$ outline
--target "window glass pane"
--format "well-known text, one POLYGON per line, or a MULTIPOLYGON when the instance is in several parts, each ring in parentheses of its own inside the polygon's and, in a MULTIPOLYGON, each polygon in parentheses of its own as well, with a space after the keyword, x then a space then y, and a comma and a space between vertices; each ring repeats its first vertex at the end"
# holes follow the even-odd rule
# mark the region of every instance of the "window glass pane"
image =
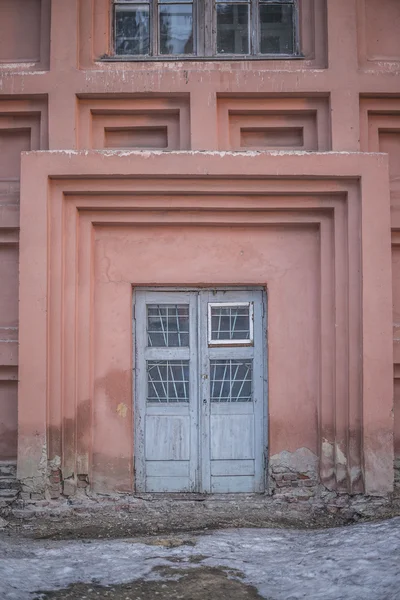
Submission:
POLYGON ((117 55, 140 55, 149 54, 149 5, 137 5, 122 7, 116 6, 115 29, 115 42, 117 55))
POLYGON ((159 6, 159 32, 160 54, 189 54, 193 53, 193 29, 192 4, 165 4, 159 6))
POLYGON ((294 50, 293 6, 280 4, 260 4, 260 52, 263 54, 293 54, 294 50))
POLYGON ((210 383, 211 389, 210 394, 211 398, 211 402, 252 402, 252 360, 212 360, 210 363, 210 383))
POLYGON ((174 347, 189 346, 189 305, 161 305, 147 305, 147 326, 148 346, 153 347, 174 347))
POLYGON ((167 360, 165 361, 147 361, 148 388, 147 393, 147 403, 174 403, 189 402, 189 361, 167 360))
POLYGON ((211 306, 211 340, 215 341, 224 340, 250 340, 250 318, 249 305, 241 306, 225 306, 211 306))
POLYGON ((246 4, 223 4, 217 3, 217 53, 238 54, 249 54, 249 6, 246 4))

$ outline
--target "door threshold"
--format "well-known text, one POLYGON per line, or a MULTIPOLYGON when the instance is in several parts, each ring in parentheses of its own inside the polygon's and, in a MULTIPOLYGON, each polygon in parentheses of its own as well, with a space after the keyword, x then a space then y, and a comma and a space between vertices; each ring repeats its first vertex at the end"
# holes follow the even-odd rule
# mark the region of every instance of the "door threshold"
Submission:
POLYGON ((133 497, 149 501, 154 500, 165 500, 188 501, 195 501, 199 502, 208 501, 213 501, 218 502, 240 500, 254 500, 268 497, 267 492, 221 493, 208 493, 186 492, 155 492, 153 493, 148 492, 144 493, 135 493, 133 497))

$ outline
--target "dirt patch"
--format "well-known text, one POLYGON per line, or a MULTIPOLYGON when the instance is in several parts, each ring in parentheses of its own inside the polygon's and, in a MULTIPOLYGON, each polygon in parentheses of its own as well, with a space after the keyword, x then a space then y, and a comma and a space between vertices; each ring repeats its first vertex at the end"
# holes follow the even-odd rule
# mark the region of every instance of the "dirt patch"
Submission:
POLYGON ((312 515, 309 510, 303 514, 294 511, 290 512, 284 506, 282 510, 271 511, 268 507, 243 503, 216 505, 187 502, 168 506, 162 503, 135 505, 126 510, 117 507, 113 510, 101 509, 97 506, 91 510, 86 508, 78 513, 73 506, 70 513, 51 520, 47 514, 33 516, 31 520, 18 521, 12 518, 12 524, 24 535, 38 539, 62 540, 91 539, 108 539, 162 536, 167 536, 172 533, 181 536, 195 536, 199 533, 223 528, 256 527, 301 528, 326 527, 344 524, 344 520, 335 515, 320 514, 312 515))
POLYGON ((207 567, 200 567, 182 570, 166 567, 162 567, 154 570, 164 579, 150 581, 141 579, 128 583, 106 586, 79 583, 71 585, 66 589, 48 592, 36 592, 35 600, 103 600, 199 600, 263 600, 254 587, 245 583, 241 580, 242 574, 236 571, 227 571, 221 568, 207 567))
POLYGON ((121 498, 110 500, 105 499, 96 501, 88 498, 77 498, 63 503, 43 502, 36 505, 27 504, 22 508, 13 508, 6 516, 8 523, 6 528, 7 534, 45 540, 114 539, 145 537, 149 539, 155 537, 166 538, 171 534, 183 539, 196 538, 198 534, 217 529, 230 528, 286 528, 307 529, 333 527, 371 519, 389 518, 400 514, 400 497, 398 503, 386 504, 382 501, 382 506, 366 505, 360 500, 356 513, 350 513, 333 506, 325 507, 304 502, 294 503, 276 502, 264 497, 233 497, 225 499, 209 499, 201 501, 188 500, 121 498))

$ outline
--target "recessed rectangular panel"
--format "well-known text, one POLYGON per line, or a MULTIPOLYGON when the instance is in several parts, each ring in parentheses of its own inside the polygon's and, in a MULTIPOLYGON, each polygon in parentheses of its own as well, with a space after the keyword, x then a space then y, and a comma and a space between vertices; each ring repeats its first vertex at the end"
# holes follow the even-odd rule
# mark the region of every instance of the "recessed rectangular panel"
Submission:
MULTIPOLYGON (((15 205, 13 209, 16 209, 19 203, 20 191, 20 184, 18 180, 13 181, 9 181, 5 179, 2 180, 0 175, 0 205, 7 205, 10 209, 10 205, 15 205)), ((19 215, 18 220, 15 227, 19 227, 19 215)), ((4 217, 4 208, 3 210, 3 219, 4 217)))
POLYGON ((218 98, 218 105, 220 124, 219 132, 220 142, 220 149, 238 150, 243 149, 277 150, 282 149, 301 149, 307 151, 318 151, 329 150, 331 146, 330 134, 329 107, 326 99, 309 97, 297 98, 253 98, 244 96, 240 98, 218 98))
POLYGON ((399 0, 365 0, 366 24, 367 56, 371 60, 400 60, 400 4, 399 0))
POLYGON ((18 246, 13 244, 11 245, 4 245, 0 244, 0 329, 3 327, 10 328, 14 328, 18 326, 18 285, 19 267, 18 246))
POLYGON ((211 415, 210 420, 210 432, 211 460, 221 460, 254 459, 254 415, 232 415, 211 415))
POLYGON ((254 415, 255 409, 254 403, 250 402, 237 402, 233 403, 225 402, 226 403, 213 402, 211 406, 211 410, 213 415, 229 415, 233 414, 238 415, 254 415))
POLYGON ((240 476, 249 475, 253 476, 255 472, 254 460, 211 460, 211 476, 240 476))
POLYGON ((20 178, 20 170, 21 152, 31 150, 31 133, 29 128, 22 128, 20 129, 8 129, 0 130, 0 178, 20 178))
POLYGON ((176 460, 180 461, 182 460, 187 461, 190 457, 190 425, 189 416, 185 417, 173 416, 146 416, 146 423, 145 456, 146 460, 161 461, 176 460))
POLYGON ((256 128, 258 127, 250 128, 242 127, 240 131, 241 147, 248 148, 262 148, 266 149, 287 148, 300 148, 304 146, 303 128, 290 127, 286 128, 280 127, 274 127, 256 128))
POLYGON ((255 481, 254 476, 233 476, 219 477, 211 476, 211 493, 250 493, 254 492, 255 481))
POLYGON ((379 151, 381 152, 388 153, 389 157, 389 169, 391 188, 396 187, 400 190, 400 129, 396 131, 379 130, 379 151))
POLYGON ((187 492, 191 491, 190 481, 188 477, 174 477, 163 476, 159 477, 146 477, 146 492, 152 493, 175 492, 187 492))
POLYGON ((0 5, 0 20, 1 24, 0 47, 0 62, 38 61, 40 57, 41 0, 1 0, 0 5))
POLYGON ((0 460, 16 459, 17 455, 18 418, 17 417, 17 389, 18 385, 16 381, 0 381, 0 460))
POLYGON ((109 128, 105 128, 105 148, 151 148, 160 149, 167 148, 168 144, 168 132, 167 127, 159 126, 155 127, 148 126, 144 127, 109 128))
POLYGON ((162 476, 169 477, 189 477, 189 461, 168 461, 163 460, 159 461, 146 461, 146 473, 148 477, 158 477, 162 476))

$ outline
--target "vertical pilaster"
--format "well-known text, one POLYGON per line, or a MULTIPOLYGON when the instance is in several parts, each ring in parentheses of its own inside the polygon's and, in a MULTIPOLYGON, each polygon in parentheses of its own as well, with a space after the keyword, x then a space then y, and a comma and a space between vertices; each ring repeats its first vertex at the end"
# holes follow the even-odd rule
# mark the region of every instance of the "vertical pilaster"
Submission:
POLYGON ((359 151, 360 146, 359 117, 358 61, 357 40, 357 11, 356 0, 328 0, 328 59, 331 83, 331 111, 332 151, 359 151))
POLYGON ((72 87, 67 90, 62 84, 52 90, 48 97, 49 119, 49 150, 64 149, 75 149, 77 146, 77 99, 72 87))
POLYGON ((50 57, 50 68, 54 75, 55 84, 49 95, 49 149, 72 149, 76 147, 76 106, 75 81, 74 74, 78 67, 78 35, 79 29, 78 0, 52 0, 51 13, 51 34, 50 57))
POLYGON ((216 94, 210 85, 198 86, 191 94, 190 103, 190 108, 191 150, 218 150, 218 140, 217 101, 216 94))
POLYGON ((78 0, 52 0, 51 11, 51 35, 50 58, 50 69, 53 71, 61 71, 66 75, 69 70, 77 68, 78 62, 78 0))

